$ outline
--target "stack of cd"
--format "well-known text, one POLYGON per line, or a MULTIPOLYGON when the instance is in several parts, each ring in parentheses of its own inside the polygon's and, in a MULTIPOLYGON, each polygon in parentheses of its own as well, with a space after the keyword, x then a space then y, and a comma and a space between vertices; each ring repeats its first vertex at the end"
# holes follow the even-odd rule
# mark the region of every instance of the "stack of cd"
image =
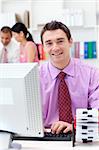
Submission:
POLYGON ((94 141, 98 141, 99 139, 99 122, 98 111, 97 109, 93 109, 89 108, 91 109, 77 109, 76 112, 76 138, 75 136, 76 140, 77 141, 85 143, 94 141))

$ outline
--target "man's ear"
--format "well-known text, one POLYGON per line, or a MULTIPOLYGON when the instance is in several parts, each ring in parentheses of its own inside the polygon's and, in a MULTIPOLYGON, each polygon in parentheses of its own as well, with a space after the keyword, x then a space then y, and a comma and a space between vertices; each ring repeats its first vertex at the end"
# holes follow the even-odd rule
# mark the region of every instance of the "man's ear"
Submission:
POLYGON ((70 39, 69 43, 70 41, 70 45, 71 47, 73 43, 73 39, 71 37, 70 39))

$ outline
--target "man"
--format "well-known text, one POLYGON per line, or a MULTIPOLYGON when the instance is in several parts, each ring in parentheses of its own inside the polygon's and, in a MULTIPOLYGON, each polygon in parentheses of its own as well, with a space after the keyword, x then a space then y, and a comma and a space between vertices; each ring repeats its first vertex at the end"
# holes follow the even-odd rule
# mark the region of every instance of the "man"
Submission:
POLYGON ((72 131, 72 124, 68 122, 60 120, 59 117, 59 112, 58 97, 59 93, 58 88, 59 83, 58 79, 58 75, 61 71, 62 72, 66 73, 65 79, 65 83, 66 81, 68 87, 71 100, 72 115, 74 120, 76 113, 76 109, 79 108, 95 108, 99 109, 99 71, 83 63, 81 60, 77 59, 70 58, 70 49, 72 45, 73 41, 69 30, 65 25, 60 22, 54 21, 51 22, 46 24, 42 30, 41 35, 41 41, 43 45, 44 49, 49 55, 49 62, 47 62, 43 64, 41 64, 40 69, 41 92, 41 93, 43 101, 42 103, 43 107, 43 111, 44 127, 47 128, 51 128, 52 132, 57 134, 61 132, 62 131, 65 133, 69 131, 72 131))
POLYGON ((1 42, 0 45, 0 63, 14 63, 19 62, 19 44, 15 41, 12 39, 12 32, 10 28, 11 27, 5 26, 1 28, 0 35, 1 42))

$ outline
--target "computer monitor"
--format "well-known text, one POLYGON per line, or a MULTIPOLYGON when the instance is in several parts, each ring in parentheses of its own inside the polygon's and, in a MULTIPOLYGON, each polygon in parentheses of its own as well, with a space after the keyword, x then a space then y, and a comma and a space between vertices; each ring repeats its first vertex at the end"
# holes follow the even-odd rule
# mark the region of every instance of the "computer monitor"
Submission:
POLYGON ((38 64, 36 63, 17 63, 9 64, 11 63, 7 64, 0 64, 0 130, 17 133, 18 134, 24 136, 43 137, 43 130, 42 111, 41 101, 40 88, 39 75, 38 68, 38 64))

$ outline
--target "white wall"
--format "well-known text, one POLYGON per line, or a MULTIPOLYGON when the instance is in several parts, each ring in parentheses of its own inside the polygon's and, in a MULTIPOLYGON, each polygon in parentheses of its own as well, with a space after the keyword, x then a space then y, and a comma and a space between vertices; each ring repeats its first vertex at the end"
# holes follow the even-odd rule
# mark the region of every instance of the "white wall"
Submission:
POLYGON ((97 39, 97 34, 99 31, 96 27, 95 29, 96 23, 96 9, 98 13, 99 8, 98 10, 99 1, 98 0, 0 0, 0 2, 2 1, 1 6, 2 10, 0 11, 5 12, 15 12, 20 14, 21 16, 25 10, 29 10, 30 11, 31 23, 30 21, 31 27, 31 32, 33 29, 33 35, 36 42, 40 42, 39 31, 37 31, 37 26, 40 25, 41 25, 51 20, 55 20, 54 19, 62 21, 62 13, 63 9, 70 8, 79 8, 83 9, 84 13, 84 27, 71 28, 72 27, 70 27, 72 34, 74 41, 80 41, 97 39), (98 3, 95 3, 96 2, 98 3))
MULTIPOLYGON (((81 8, 83 10, 84 14, 84 26, 82 27, 69 27, 71 31, 74 41, 82 41, 93 40, 97 40, 98 52, 98 58, 99 56, 99 25, 97 28, 96 25, 96 14, 98 19, 98 25, 99 23, 99 0, 0 0, 0 12, 14 12, 18 13, 22 16, 24 11, 26 10, 30 11, 30 23, 31 27, 30 31, 33 33, 33 37, 36 42, 39 43, 40 43, 40 32, 38 29, 39 26, 51 20, 60 20, 60 22, 63 18, 63 9, 71 8, 75 8, 77 9, 81 8)), ((94 62, 93 59, 92 62, 94 62)))
POLYGON ((85 26, 94 26, 96 22, 96 16, 95 18, 96 13, 96 9, 98 14, 99 10, 99 2, 98 0, 0 0, 0 2, 2 1, 2 12, 16 12, 20 14, 22 14, 24 10, 29 10, 30 12, 31 17, 32 15, 31 22, 32 28, 36 29, 37 24, 42 24, 48 21, 53 19, 57 19, 61 20, 62 16, 62 10, 68 8, 80 8, 84 10, 84 22, 85 26))
POLYGON ((25 10, 30 10, 31 6, 31 0, 1 0, 2 2, 2 12, 15 12, 20 13, 24 11, 25 10))
POLYGON ((35 35, 34 37, 39 43, 40 39, 38 37, 39 33, 35 30, 37 30, 37 24, 38 26, 47 22, 54 19, 62 21, 60 20, 64 19, 62 18, 63 10, 64 8, 64 10, 68 8, 71 9, 71 8, 78 9, 82 8, 84 15, 84 26, 82 27, 69 27, 72 33, 72 38, 73 36, 74 41, 88 41, 97 40, 97 36, 96 19, 96 0, 77 0, 46 0, 48 1, 42 0, 38 0, 31 2, 34 4, 32 5, 33 11, 33 26, 32 26, 35 31, 33 31, 34 35, 35 35), (57 6, 56 4, 57 2, 57 6))
POLYGON ((1 4, 2 6, 1 2, 2 4, 1 0, 0 1, 0 13, 1 11, 1 4))
POLYGON ((4 1, 0 0, 2 1, 1 8, 1 12, 5 13, 6 12, 16 13, 19 14, 23 19, 23 14, 25 10, 29 10, 31 14, 31 0, 2 0, 4 1))
POLYGON ((71 8, 77 8, 77 9, 81 8, 84 12, 84 26, 88 26, 87 27, 91 26, 92 27, 96 25, 96 16, 95 18, 96 14, 96 1, 99 1, 97 0, 65 0, 64 3, 64 8, 68 8, 66 7, 71 8))
POLYGON ((62 18, 60 17, 63 6, 63 0, 36 0, 32 1, 33 21, 33 28, 36 29, 37 29, 37 25, 40 24, 44 24, 49 21, 52 20, 58 19, 62 18))

